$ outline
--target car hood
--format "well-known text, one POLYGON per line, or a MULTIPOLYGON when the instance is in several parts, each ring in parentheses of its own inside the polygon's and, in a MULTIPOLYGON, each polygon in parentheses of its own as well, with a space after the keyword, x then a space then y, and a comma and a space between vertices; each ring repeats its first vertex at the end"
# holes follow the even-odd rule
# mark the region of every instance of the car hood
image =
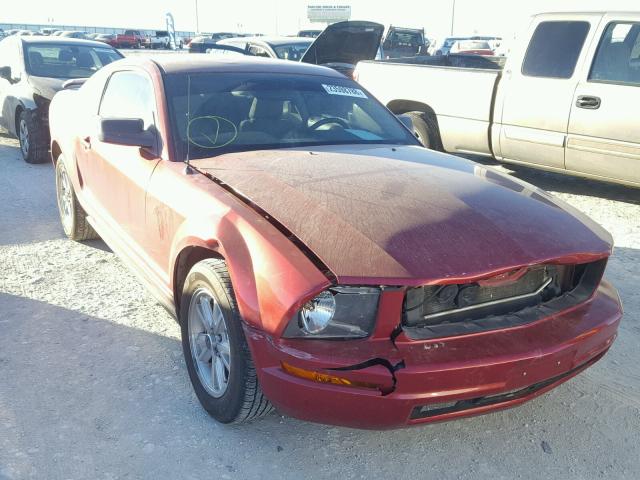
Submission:
POLYGON ((324 148, 272 150, 227 154, 208 159, 193 161, 192 165, 225 183, 249 204, 254 204, 265 214, 273 217, 315 253, 342 283, 419 285, 427 282, 467 278, 501 272, 511 268, 554 260, 585 262, 608 256, 612 248, 611 236, 596 223, 533 186, 515 180, 494 170, 463 159, 410 146, 395 147, 387 146, 365 147, 359 145, 324 148))
POLYGON ((317 37, 302 57, 301 62, 322 65, 334 63, 345 63, 354 65, 361 61, 374 59, 379 48, 384 29, 383 25, 377 23, 364 21, 346 21, 331 24, 317 37))
POLYGON ((31 75, 28 81, 29 83, 37 94, 47 99, 47 100, 51 100, 56 93, 63 89, 63 85, 66 79, 61 79, 45 77, 39 77, 31 75))

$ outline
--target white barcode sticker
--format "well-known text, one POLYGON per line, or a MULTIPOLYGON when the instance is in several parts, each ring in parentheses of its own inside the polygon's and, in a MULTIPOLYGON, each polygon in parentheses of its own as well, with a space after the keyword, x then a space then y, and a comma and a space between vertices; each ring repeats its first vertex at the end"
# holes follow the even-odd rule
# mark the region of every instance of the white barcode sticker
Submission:
POLYGON ((354 97, 361 98, 368 98, 362 90, 355 88, 333 85, 322 84, 322 86, 328 94, 334 95, 338 95, 354 97))

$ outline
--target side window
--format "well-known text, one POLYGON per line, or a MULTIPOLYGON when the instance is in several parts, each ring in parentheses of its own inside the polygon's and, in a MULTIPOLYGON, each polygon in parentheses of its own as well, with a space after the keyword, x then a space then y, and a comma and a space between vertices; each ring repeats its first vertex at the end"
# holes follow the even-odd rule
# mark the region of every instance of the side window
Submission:
POLYGON ((583 21, 549 21, 540 23, 536 28, 528 47, 522 67, 522 74, 526 76, 568 79, 572 77, 581 51, 590 27, 590 23, 583 21))
POLYGON ((140 118, 144 120, 145 128, 154 123, 155 102, 153 92, 153 87, 149 78, 143 74, 131 71, 123 71, 114 73, 110 78, 103 95, 99 110, 99 116, 107 118, 140 118))
POLYGON ((255 45, 251 45, 249 48, 249 52, 254 55, 260 57, 272 58, 271 57, 271 56, 266 50, 261 47, 255 45))
POLYGON ((10 66, 12 77, 16 78, 20 77, 21 72, 23 68, 20 57, 19 42, 14 40, 16 39, 9 37, 0 42, 0 67, 10 66))
POLYGON ((614 22, 609 24, 604 32, 596 53, 589 76, 590 81, 632 84, 640 86, 640 23, 632 23, 614 22))

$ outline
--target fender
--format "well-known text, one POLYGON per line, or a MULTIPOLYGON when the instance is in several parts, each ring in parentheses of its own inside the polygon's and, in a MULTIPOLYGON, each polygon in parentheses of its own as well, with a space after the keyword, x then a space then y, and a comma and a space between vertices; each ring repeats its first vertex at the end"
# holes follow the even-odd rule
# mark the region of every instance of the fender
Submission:
POLYGON ((186 274, 184 270, 184 254, 192 249, 201 249, 188 264, 187 271, 195 262, 208 257, 219 257, 226 261, 240 312, 244 321, 251 326, 273 335, 279 335, 285 328, 292 315, 307 300, 328 286, 330 282, 304 254, 288 239, 244 204, 238 202, 222 216, 196 216, 185 219, 176 232, 171 245, 170 270, 171 287, 178 296, 181 292, 183 279, 186 274))

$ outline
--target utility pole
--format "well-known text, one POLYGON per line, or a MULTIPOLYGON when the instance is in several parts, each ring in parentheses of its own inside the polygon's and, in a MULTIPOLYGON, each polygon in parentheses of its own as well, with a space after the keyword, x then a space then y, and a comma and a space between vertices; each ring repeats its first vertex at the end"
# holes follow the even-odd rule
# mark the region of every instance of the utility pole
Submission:
POLYGON ((199 23, 198 4, 198 0, 195 0, 195 7, 196 25, 196 33, 199 33, 200 31, 199 27, 199 23))
POLYGON ((450 36, 453 36, 454 32, 455 11, 455 8, 456 0, 452 0, 452 6, 451 23, 451 27, 450 36))

